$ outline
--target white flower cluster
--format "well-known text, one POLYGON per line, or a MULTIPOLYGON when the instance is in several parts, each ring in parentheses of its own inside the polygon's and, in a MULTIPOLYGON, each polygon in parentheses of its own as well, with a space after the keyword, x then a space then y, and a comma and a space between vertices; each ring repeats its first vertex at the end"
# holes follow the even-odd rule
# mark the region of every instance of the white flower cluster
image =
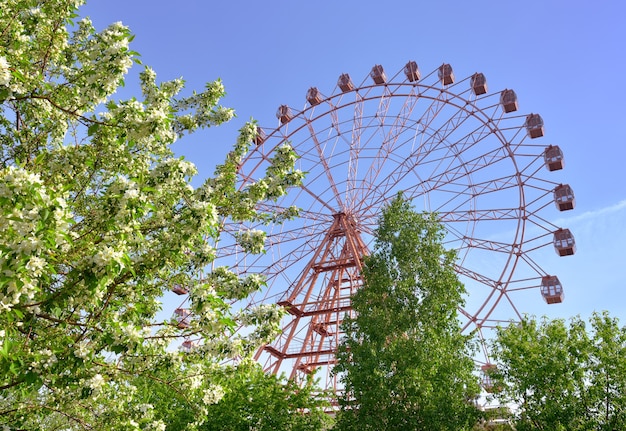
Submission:
POLYGON ((187 179, 192 177, 197 174, 197 169, 194 163, 178 158, 170 157, 160 161, 160 163, 154 167, 150 173, 155 183, 161 188, 172 188, 177 185, 187 184, 187 179))
POLYGON ((233 109, 220 106, 213 111, 209 117, 211 122, 211 123, 218 124, 224 123, 229 121, 233 118, 235 114, 233 109))
POLYGON ((230 299, 242 299, 249 295, 252 292, 258 290, 265 285, 265 277, 260 274, 250 274, 246 277, 242 279, 224 267, 217 267, 207 277, 207 281, 213 285, 222 297, 230 299))
POLYGON ((223 397, 225 393, 221 385, 211 384, 208 388, 203 391, 203 395, 202 399, 205 404, 215 404, 219 402, 223 397))
POLYGON ((85 359, 89 356, 90 352, 90 350, 87 342, 83 340, 75 345, 74 355, 80 358, 85 359))
POLYGON ((280 321, 285 312, 281 308, 275 304, 262 304, 250 309, 241 315, 241 323, 245 325, 259 325, 276 322, 280 322, 280 321))
POLYGON ((43 185, 40 177, 23 169, 10 166, 0 171, 0 224, 0 241, 3 245, 0 255, 0 274, 11 278, 0 291, 0 310, 10 310, 24 298, 32 301, 38 289, 39 278, 47 275, 48 259, 49 254, 64 249, 67 244, 67 234, 69 230, 69 217, 64 199, 60 197, 53 197, 43 185))
POLYGON ((121 332, 122 333, 118 334, 117 341, 123 343, 129 347, 143 341, 144 336, 148 335, 145 328, 139 328, 132 324, 124 324, 126 323, 120 325, 121 332))
POLYGON ((259 230, 248 230, 246 231, 241 231, 236 234, 237 241, 244 251, 249 253, 258 254, 264 252, 265 246, 266 232, 259 230))
POLYGON ((12 198, 15 195, 24 195, 34 185, 42 185, 42 181, 39 175, 27 171, 22 169, 11 166, 8 166, 1 174, 3 180, 0 184, 0 197, 12 198))
POLYGON ((0 57, 0 86, 3 86, 8 87, 10 83, 11 77, 11 73, 8 62, 7 61, 5 57, 1 56, 0 57))
MULTIPOLYGON (((190 263, 196 268, 202 268, 215 259, 216 251, 212 245, 203 240, 199 245, 195 247, 192 253, 190 253, 190 263)), ((209 204, 206 208, 208 219, 208 223, 212 226, 214 226, 216 222, 216 210, 214 205, 209 204), (213 218, 215 214, 215 219, 213 218)))
POLYGON ((174 128, 178 134, 182 136, 185 132, 192 132, 197 129, 218 125, 228 121, 234 117, 234 109, 223 107, 218 105, 219 99, 225 94, 223 85, 219 79, 206 85, 206 91, 198 93, 194 92, 192 96, 179 99, 172 104, 173 112, 176 113, 174 128))
POLYGON ((218 297, 213 286, 207 283, 197 282, 192 285, 190 292, 190 299, 192 303, 194 313, 198 319, 207 322, 216 320, 216 314, 215 305, 218 300, 218 297))
POLYGON ((216 101, 225 94, 225 88, 221 80, 217 80, 207 84, 207 87, 206 85, 208 95, 216 101))
POLYGON ((201 352, 205 355, 216 359, 220 361, 225 361, 229 362, 236 358, 240 358, 250 352, 245 350, 244 340, 237 336, 232 336, 229 334, 222 334, 222 336, 215 336, 208 338, 201 344, 196 347, 197 351, 201 352))
POLYGON ((42 369, 46 369, 51 367, 56 364, 58 360, 54 352, 49 349, 44 349, 40 351, 41 356, 37 362, 31 363, 31 368, 36 371, 41 371, 42 369))
POLYGON ((100 249, 96 252, 92 258, 93 263, 99 268, 107 267, 111 262, 117 262, 119 263, 124 254, 122 251, 113 248, 106 245, 100 249))
POLYGON ((132 57, 129 53, 129 30, 119 22, 112 24, 94 38, 90 40, 85 51, 86 56, 83 68, 86 77, 86 83, 81 92, 79 106, 91 106, 105 101, 107 97, 115 92, 121 79, 126 75, 133 63, 132 57))
POLYGON ((37 256, 32 256, 28 261, 25 266, 26 269, 30 271, 32 277, 37 278, 41 275, 45 265, 47 261, 37 256))
MULTIPOLYGON (((5 43, 2 47, 2 52, 4 60, 2 63, 0 75, 3 77, 1 85, 8 86, 10 91, 14 93, 23 93, 25 89, 21 81, 17 79, 11 79, 11 75, 10 66, 15 67, 17 62, 13 59, 19 60, 22 56, 27 56, 30 54, 29 43, 31 40, 32 36, 18 20, 10 19, 8 15, 4 14, 0 14, 0 19, 6 17, 2 24, 5 25, 3 32, 4 40, 10 40, 12 43, 5 43), (5 24, 12 21, 16 24, 11 26, 5 24)), ((1 8, 4 13, 7 2, 2 2, 1 8)))
POLYGON ((125 229, 125 235, 132 234, 132 232, 140 222, 136 219, 136 211, 142 207, 144 202, 146 202, 149 198, 138 186, 135 182, 131 182, 122 186, 116 184, 106 192, 106 212, 108 218, 114 218, 119 225, 121 229, 125 229))
POLYGON ((106 383, 102 375, 100 374, 95 374, 93 377, 86 382, 86 386, 92 390, 95 392, 93 393, 98 393, 106 383))
POLYGON ((249 145, 249 143, 254 141, 254 140, 260 132, 260 128, 256 124, 252 122, 247 122, 239 131, 239 135, 238 140, 240 144, 249 145))
POLYGON ((260 289, 266 285, 266 280, 265 275, 253 273, 242 279, 240 279, 239 282, 238 298, 241 298, 247 296, 251 293, 260 289))
POLYGON ((281 307, 275 304, 262 304, 254 308, 242 310, 237 317, 238 322, 243 325, 250 327, 252 331, 244 335, 242 342, 245 343, 245 349, 248 351, 254 351, 263 344, 269 342, 282 332, 280 323, 282 318, 285 314, 285 310, 281 307))

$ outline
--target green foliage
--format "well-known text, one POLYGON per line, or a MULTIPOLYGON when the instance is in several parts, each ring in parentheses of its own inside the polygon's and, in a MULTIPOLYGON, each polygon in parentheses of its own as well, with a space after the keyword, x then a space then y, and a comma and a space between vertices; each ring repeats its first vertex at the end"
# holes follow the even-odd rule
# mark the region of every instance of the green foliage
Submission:
POLYGON ((335 369, 345 387, 345 393, 340 400, 341 409, 336 426, 341 430, 469 430, 478 418, 478 412, 472 401, 479 391, 477 379, 473 373, 472 346, 469 339, 461 334, 456 308, 462 303, 463 285, 459 282, 454 269, 455 254, 441 246, 445 231, 433 214, 417 214, 402 196, 398 196, 383 211, 375 234, 376 240, 372 254, 364 259, 363 279, 365 285, 354 295, 352 304, 357 317, 344 320, 345 339, 339 349, 338 364, 335 369))
POLYGON ((505 406, 499 406, 493 407, 494 406, 486 408, 483 412, 483 415, 481 419, 472 429, 472 431, 515 431, 515 430, 512 424, 512 414, 509 408, 505 406))
POLYGON ((488 422, 478 424, 471 430, 475 431, 516 431, 514 427, 507 423, 492 423, 488 422))
POLYGON ((223 398, 216 404, 209 406, 208 411, 209 419, 200 429, 210 431, 245 431, 254 429, 260 431, 287 430, 327 430, 332 420, 323 409, 327 402, 327 396, 317 393, 318 389, 311 381, 301 386, 273 375, 265 374, 258 364, 250 362, 233 369, 225 369, 219 383, 226 389, 223 398))
MULTIPOLYGON (((211 387, 206 389, 203 396, 205 401, 204 413, 207 419, 196 427, 200 431, 213 431, 280 430, 316 431, 327 429, 331 419, 324 411, 327 402, 312 381, 302 387, 276 376, 264 373, 260 366, 251 360, 246 360, 236 367, 214 367, 210 373, 211 387)), ((194 422, 197 413, 186 392, 172 390, 171 386, 163 383, 181 376, 168 370, 161 370, 158 380, 141 375, 132 381, 141 396, 136 408, 152 418, 167 424, 167 429, 179 430, 194 422)), ((192 386, 199 383, 201 379, 193 377, 187 382, 192 386)))
POLYGON ((538 321, 529 317, 519 324, 499 329, 497 338, 494 343, 494 354, 499 364, 494 376, 502 390, 497 396, 502 403, 509 402, 519 406, 516 410, 516 430, 605 430, 624 429, 626 423, 626 329, 619 326, 617 319, 612 318, 606 313, 594 313, 590 321, 590 331, 580 318, 572 318, 568 325, 563 319, 538 321))
MULTIPOLYGON (((19 429, 194 429, 207 421, 207 405, 217 402, 225 392, 220 383, 220 364, 247 355, 276 334, 282 311, 277 306, 233 311, 229 304, 264 286, 263 276, 251 275, 242 280, 224 268, 199 276, 216 257, 212 245, 219 239, 223 219, 268 220, 286 216, 254 212, 256 202, 276 198, 302 179, 302 173, 294 169, 295 152, 285 144, 271 160, 266 175, 245 190, 236 189, 237 168, 250 148, 257 129, 253 123, 244 125, 229 157, 201 187, 192 187, 196 166, 171 152, 173 142, 196 130, 221 124, 233 117, 233 111, 218 104, 225 91, 220 81, 208 83, 204 91, 185 96, 182 79, 157 83, 155 71, 146 66, 140 74, 141 96, 116 101, 113 96, 132 65, 141 63, 130 47, 133 35, 119 22, 97 32, 88 18, 77 20, 81 0, 0 0, 0 251, 0 424, 19 429), (189 288, 192 318, 187 326, 157 319, 162 298, 176 284, 189 288), (198 346, 190 353, 180 352, 171 345, 183 337, 198 339, 198 346), (249 326, 236 338, 231 332, 236 326, 249 326), (148 400, 167 408, 158 413, 148 400)), ((255 231, 239 233, 241 252, 263 252, 264 233, 255 231)))

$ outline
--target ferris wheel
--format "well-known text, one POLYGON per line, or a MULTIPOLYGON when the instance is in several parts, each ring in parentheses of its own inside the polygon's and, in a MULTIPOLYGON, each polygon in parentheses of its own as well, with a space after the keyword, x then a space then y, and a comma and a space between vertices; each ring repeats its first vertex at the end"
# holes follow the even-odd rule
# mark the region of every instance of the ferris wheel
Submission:
MULTIPOLYGON (((327 94, 315 87, 308 89, 301 110, 283 104, 277 109, 278 126, 260 129, 255 145, 239 169, 241 189, 263 175, 273 152, 280 146, 289 142, 299 156, 296 167, 307 174, 302 184, 275 202, 262 202, 258 209, 265 211, 280 211, 295 206, 300 209, 299 216, 282 224, 257 226, 226 223, 217 258, 239 274, 261 273, 267 277, 267 288, 248 299, 244 306, 266 303, 280 304, 287 312, 281 337, 260 349, 256 356, 267 371, 298 378, 316 371, 324 387, 337 390, 337 380, 331 371, 342 335, 340 325, 346 315, 352 314, 350 296, 362 286, 361 259, 368 252, 382 207, 400 192, 420 211, 436 212, 447 231, 445 246, 458 252, 457 272, 468 293, 464 306, 458 310, 464 332, 475 331, 483 340, 485 330, 521 317, 518 301, 535 300, 556 303, 563 301, 563 288, 557 276, 543 269, 535 257, 545 246, 553 246, 561 257, 575 253, 575 243, 571 232, 546 221, 558 211, 574 209, 574 196, 570 186, 548 178, 563 167, 563 154, 558 146, 539 143, 545 131, 539 114, 519 114, 516 92, 508 89, 489 94, 484 74, 476 73, 464 79, 456 79, 450 64, 444 64, 422 77, 416 62, 410 61, 398 72, 389 76, 379 64, 360 82, 342 73, 335 88, 327 94), (267 253, 253 256, 242 253, 234 239, 242 229, 261 229, 267 232, 267 253)), ((490 367, 487 348, 478 363, 490 367)))

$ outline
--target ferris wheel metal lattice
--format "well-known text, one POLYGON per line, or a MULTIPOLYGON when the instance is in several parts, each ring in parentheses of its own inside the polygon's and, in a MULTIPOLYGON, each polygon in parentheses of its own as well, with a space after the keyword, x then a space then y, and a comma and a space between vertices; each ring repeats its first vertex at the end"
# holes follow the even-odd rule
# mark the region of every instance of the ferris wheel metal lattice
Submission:
MULTIPOLYGON (((545 130, 539 114, 519 114, 517 96, 511 89, 489 94, 485 77, 481 72, 457 81, 450 65, 446 63, 423 77, 414 61, 389 78, 380 64, 358 85, 348 74, 342 74, 330 96, 313 87, 308 90, 302 110, 283 105, 277 111, 278 127, 260 129, 255 145, 239 169, 241 189, 262 176, 276 147, 290 142, 299 157, 296 167, 307 174, 301 187, 291 189, 279 201, 259 203, 259 209, 279 211, 295 205, 301 209, 299 217, 273 226, 226 223, 217 261, 232 267, 239 274, 261 273, 267 277, 267 289, 249 298, 249 305, 276 302, 287 310, 282 335, 255 355, 267 371, 300 378, 317 370, 323 386, 339 391, 337 377, 331 372, 341 335, 340 325, 347 314, 352 314, 350 296, 362 286, 361 257, 367 254, 381 208, 401 190, 418 210, 437 212, 447 231, 445 246, 458 250, 457 272, 468 292, 465 305, 459 311, 464 332, 475 331, 484 339, 484 330, 521 317, 516 298, 544 298, 549 304, 563 301, 563 288, 557 276, 543 270, 536 258, 540 250, 552 244, 560 257, 575 253, 574 238, 569 230, 557 227, 540 214, 555 207, 560 211, 574 209, 574 196, 570 186, 543 178, 563 168, 563 154, 560 147, 538 143, 545 130), (267 254, 250 256, 241 252, 234 241, 237 233, 250 228, 267 231, 267 254)), ((488 350, 483 347, 482 369, 490 368, 488 350)))

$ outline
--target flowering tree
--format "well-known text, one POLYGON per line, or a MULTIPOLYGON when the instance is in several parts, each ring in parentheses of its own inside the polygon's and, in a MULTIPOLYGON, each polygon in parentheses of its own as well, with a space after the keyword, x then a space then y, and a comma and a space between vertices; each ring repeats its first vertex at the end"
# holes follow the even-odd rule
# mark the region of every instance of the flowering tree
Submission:
MULTIPOLYGON (((204 277, 197 277, 215 258, 213 244, 219 239, 221 220, 271 220, 296 214, 261 214, 252 209, 257 201, 276 198, 301 180, 302 173, 294 169, 295 154, 287 144, 278 150, 265 177, 244 190, 237 190, 237 168, 256 135, 255 124, 246 124, 225 162, 217 167, 214 177, 195 189, 189 184, 196 171, 194 165, 171 152, 172 142, 201 128, 218 125, 233 117, 233 111, 218 104, 225 91, 220 81, 208 83, 204 91, 181 97, 185 83, 179 79, 158 84, 155 73, 147 66, 140 75, 142 97, 119 101, 112 97, 138 56, 129 49, 132 33, 118 22, 97 33, 88 18, 74 23, 81 0, 0 0, 0 424, 19 429, 165 429, 167 421, 154 413, 152 405, 140 402, 142 387, 169 393, 189 414, 190 420, 183 425, 191 429, 205 422, 208 404, 218 402, 224 391, 213 377, 224 360, 245 356, 277 333, 280 311, 274 306, 235 312, 228 306, 230 299, 241 299, 265 283, 260 275, 241 279, 224 268, 216 268, 204 277), (162 296, 176 284, 188 288, 193 318, 183 326, 174 321, 156 321, 162 296), (191 335, 200 340, 193 352, 187 354, 172 348, 172 342, 191 335), (241 325, 251 325, 245 336, 233 337, 230 330, 241 325)), ((264 233, 253 231, 238 235, 243 252, 262 252, 264 233)))

